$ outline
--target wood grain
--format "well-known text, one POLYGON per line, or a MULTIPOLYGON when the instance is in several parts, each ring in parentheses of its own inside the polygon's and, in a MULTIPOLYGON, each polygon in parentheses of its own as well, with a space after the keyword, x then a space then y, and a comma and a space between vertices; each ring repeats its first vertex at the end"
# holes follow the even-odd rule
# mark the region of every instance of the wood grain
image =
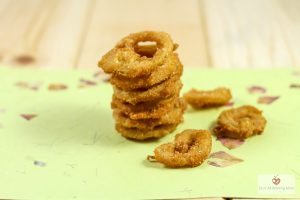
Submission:
POLYGON ((185 9, 181 9, 183 5, 181 0, 169 1, 165 1, 155 0, 151 1, 143 0, 128 0, 126 1, 107 0, 103 1, 97 1, 95 6, 94 13, 92 17, 78 66, 78 68, 87 68, 94 67, 103 54, 114 46, 120 38, 132 32, 135 32, 143 30, 161 30, 171 33, 174 41, 180 44, 179 51, 180 57, 185 65, 202 67, 207 66, 207 58, 203 33, 198 11, 199 5, 197 1, 187 1, 185 4, 185 9))
POLYGON ((38 59, 39 66, 43 67, 70 68, 74 68, 78 60, 79 54, 81 51, 80 49, 84 35, 86 20, 88 16, 91 9, 92 1, 76 1, 75 3, 71 3, 75 1, 69 0, 64 0, 59 2, 59 3, 52 12, 53 12, 51 17, 48 21, 43 33, 38 44, 37 43, 35 55, 38 59))
POLYGON ((289 13, 288 9, 300 3, 295 1, 254 0, 250 1, 244 0, 205 0, 206 22, 207 26, 210 55, 213 67, 233 68, 231 67, 242 68, 254 67, 253 68, 267 67, 271 68, 276 67, 288 67, 300 65, 298 56, 294 56, 300 53, 298 47, 295 43, 299 44, 299 38, 295 37, 294 32, 299 30, 300 14, 294 11, 295 19, 288 18, 289 13), (283 5, 287 6, 285 9, 283 5))
POLYGON ((82 1, 60 0, 0 0, 0 64, 15 66, 32 66, 44 68, 96 68, 97 62, 104 53, 114 46, 119 39, 132 32, 143 30, 161 30, 169 32, 175 41, 180 44, 179 53, 184 66, 193 67, 238 68, 261 68, 300 67, 300 0, 191 0, 187 1, 177 0, 155 0, 151 1, 137 0, 120 1, 116 0, 90 0, 82 1))

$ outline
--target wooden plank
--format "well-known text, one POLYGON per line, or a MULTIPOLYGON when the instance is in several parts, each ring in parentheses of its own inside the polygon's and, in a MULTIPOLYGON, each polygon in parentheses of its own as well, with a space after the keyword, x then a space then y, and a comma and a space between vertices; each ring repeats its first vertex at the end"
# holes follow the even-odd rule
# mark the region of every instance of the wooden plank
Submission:
POLYGON ((7 0, 3 0, 1 1, 0 2, 0 16, 2 17, 6 15, 7 7, 8 9, 10 5, 11 6, 12 1, 7 0))
POLYGON ((38 10, 39 6, 42 1, 38 0, 22 1, 13 0, 1 6, 2 12, 0 12, 1 17, 0 18, 0 53, 2 57, 2 63, 6 64, 10 64, 20 52, 24 43, 24 39, 23 34, 27 31, 28 27, 35 15, 38 10))
POLYGON ((38 59, 38 65, 42 67, 49 68, 73 68, 77 60, 81 45, 84 35, 84 29, 86 21, 87 16, 89 16, 92 5, 93 0, 83 1, 61 0, 59 3, 46 26, 44 31, 40 37, 40 41, 36 46, 36 56, 38 59))
POLYGON ((28 64, 31 66, 35 66, 47 68, 69 68, 73 67, 77 61, 79 51, 82 38, 82 34, 86 23, 86 16, 88 15, 92 5, 92 0, 88 1, 77 1, 65 0, 55 1, 30 0, 26 1, 18 1, 14 2, 5 15, 0 20, 0 52, 2 52, 2 63, 16 66, 28 64))
POLYGON ((282 4, 286 5, 286 1, 260 0, 246 1, 248 0, 204 0, 204 9, 206 13, 206 21, 209 40, 208 45, 209 52, 212 61, 212 65, 216 67, 229 68, 233 67, 237 68, 256 67, 254 68, 267 67, 289 67, 296 64, 294 54, 298 53, 299 46, 293 45, 294 41, 299 41, 295 33, 295 26, 300 23, 284 17, 287 13, 282 10, 282 4), (289 31, 289 37, 285 36, 282 27, 287 28, 287 24, 294 29, 289 31))
POLYGON ((169 1, 152 0, 154 1, 140 0, 117 1, 106 0, 102 1, 97 1, 94 10, 90 24, 88 28, 81 55, 78 64, 78 68, 96 68, 97 63, 101 56, 115 45, 117 41, 129 33, 144 30, 162 30, 170 33, 174 41, 180 44, 179 50, 179 54, 182 61, 186 66, 207 66, 208 64, 204 39, 199 12, 199 5, 197 0, 183 1, 179 0, 169 1))
POLYGON ((179 52, 182 62, 187 66, 194 66, 198 67, 211 65, 225 68, 234 67, 238 68, 259 67, 275 67, 300 66, 300 1, 296 0, 220 0, 160 1, 132 0, 126 1, 108 0, 100 1, 90 0, 86 1, 56 0, 49 1, 35 0, 22 1, 14 0, 1 0, 0 5, 0 62, 9 65, 17 65, 28 64, 41 67, 47 67, 68 68, 72 67, 85 68, 95 68, 98 60, 107 51, 121 38, 131 32, 149 29, 163 30, 171 33, 174 40, 180 44, 179 52))
POLYGON ((224 30, 228 27, 224 25, 226 24, 228 19, 225 18, 225 15, 223 10, 224 6, 228 6, 224 2, 220 1, 220 5, 216 2, 204 1, 202 5, 203 9, 205 13, 205 17, 207 34, 208 46, 208 53, 210 57, 212 67, 213 66, 230 66, 231 63, 229 53, 228 46, 226 43, 227 39, 225 33, 226 35, 226 30, 224 30))
POLYGON ((277 2, 276 0, 278 7, 278 19, 279 27, 281 31, 281 34, 287 47, 288 51, 291 56, 292 60, 292 66, 296 67, 300 67, 300 36, 299 38, 300 32, 300 1, 296 0, 278 0, 277 2))

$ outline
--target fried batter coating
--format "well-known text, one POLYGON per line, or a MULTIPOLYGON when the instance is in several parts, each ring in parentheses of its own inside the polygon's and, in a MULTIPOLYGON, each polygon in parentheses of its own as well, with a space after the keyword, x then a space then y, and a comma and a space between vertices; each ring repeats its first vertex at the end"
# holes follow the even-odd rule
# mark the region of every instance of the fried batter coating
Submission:
POLYGON ((224 105, 229 102, 229 101, 232 97, 230 90, 226 88, 221 87, 210 91, 201 91, 194 89, 191 90, 184 94, 184 98, 187 102, 189 104, 196 109, 206 108, 211 107, 216 107, 224 105))
POLYGON ((148 76, 144 76, 132 78, 129 78, 122 76, 114 74, 111 76, 110 81, 112 84, 124 90, 131 90, 144 88, 150 88, 150 87, 163 81, 174 75, 178 74, 182 74, 183 67, 179 59, 177 54, 170 54, 168 58, 164 64, 160 66, 148 76))
POLYGON ((134 105, 140 102, 155 101, 169 98, 172 96, 179 94, 181 87, 182 89, 182 84, 180 78, 179 80, 179 75, 177 75, 171 77, 163 82, 152 87, 146 90, 134 90, 130 91, 122 90, 121 89, 114 86, 114 94, 117 98, 132 104, 134 105))
POLYGON ((135 105, 126 102, 119 99, 114 96, 113 97, 111 104, 112 109, 117 109, 128 116, 129 118, 137 120, 138 119, 143 119, 158 118, 171 111, 169 110, 173 109, 175 104, 178 103, 178 95, 174 95, 176 96, 173 96, 168 99, 158 101, 142 102, 135 105))
POLYGON ((245 105, 247 106, 242 106, 238 108, 234 108, 223 111, 218 118, 216 127, 214 129, 215 135, 222 137, 226 137, 240 139, 244 139, 257 134, 262 134, 265 127, 267 121, 262 115, 262 111, 261 111, 254 107, 249 105, 245 105))
POLYGON ((142 32, 134 33, 129 35, 121 40, 116 46, 116 47, 104 55, 98 64, 106 73, 110 73, 132 78, 140 76, 145 76, 150 74, 157 69, 157 67, 165 63, 167 58, 173 51, 175 47, 171 38, 168 33, 162 32, 144 31, 142 32), (140 42, 144 42, 146 41, 156 42, 157 49, 153 56, 154 57, 149 58, 136 52, 135 46, 140 42))
POLYGON ((211 133, 206 130, 197 130, 189 129, 180 133, 175 136, 175 141, 170 143, 159 145, 154 151, 154 159, 162 163, 168 167, 176 168, 181 167, 195 167, 201 165, 208 157, 211 151, 212 143, 211 133))
POLYGON ((159 126, 154 128, 153 130, 146 130, 134 128, 126 128, 119 124, 116 124, 116 130, 123 136, 127 138, 138 140, 144 140, 149 139, 160 138, 170 133, 175 130, 178 124, 162 125, 159 126))
POLYGON ((113 115, 116 122, 118 124, 122 125, 123 127, 130 128, 136 128, 146 130, 152 130, 156 127, 163 125, 178 124, 182 122, 183 120, 183 113, 186 107, 185 102, 181 101, 172 109, 168 113, 164 115, 160 118, 154 119, 144 119, 134 120, 129 118, 121 112, 118 110, 114 110, 113 115))

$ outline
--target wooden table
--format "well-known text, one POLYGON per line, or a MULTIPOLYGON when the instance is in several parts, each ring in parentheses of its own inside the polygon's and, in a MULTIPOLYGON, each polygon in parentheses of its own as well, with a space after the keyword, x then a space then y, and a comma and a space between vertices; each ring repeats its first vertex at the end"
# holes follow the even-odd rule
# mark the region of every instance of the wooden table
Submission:
POLYGON ((179 53, 181 60, 186 67, 245 68, 261 68, 294 67, 300 66, 300 0, 150 0, 118 0, 84 0, 80 1, 64 0, 0 0, 0 64, 15 66, 25 66, 45 68, 95 68, 100 57, 114 45, 120 38, 129 33, 144 30, 162 30, 170 33, 175 41, 180 44, 179 53))
POLYGON ((63 0, 0 0, 0 64, 13 65, 28 65, 45 68, 95 68, 98 59, 122 37, 128 33, 143 30, 161 30, 169 32, 175 41, 180 44, 179 52, 182 61, 186 67, 250 68, 295 67, 300 65, 300 0, 294 0, 161 0, 129 0, 125 1, 109 0, 85 0, 81 1, 63 0))

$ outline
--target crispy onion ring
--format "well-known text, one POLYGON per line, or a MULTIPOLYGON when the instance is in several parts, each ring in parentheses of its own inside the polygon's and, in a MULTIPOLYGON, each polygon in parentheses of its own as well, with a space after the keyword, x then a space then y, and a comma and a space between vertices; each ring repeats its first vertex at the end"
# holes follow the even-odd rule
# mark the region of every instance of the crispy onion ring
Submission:
POLYGON ((121 112, 118 110, 114 110, 113 115, 116 122, 118 124, 122 125, 123 127, 130 128, 136 128, 146 130, 152 130, 156 127, 163 125, 180 124, 183 120, 183 113, 186 107, 184 102, 182 101, 166 114, 156 119, 144 119, 134 120, 129 118, 121 112))
POLYGON ((131 90, 143 88, 149 88, 154 85, 159 83, 169 78, 172 74, 179 73, 177 72, 182 73, 182 69, 183 67, 179 59, 177 54, 171 54, 164 64, 160 66, 148 76, 144 76, 132 78, 130 78, 114 74, 111 76, 110 81, 112 84, 124 90, 131 90))
POLYGON ((173 109, 175 104, 179 102, 178 97, 177 95, 167 99, 159 101, 149 102, 144 102, 133 105, 119 99, 114 96, 111 103, 111 107, 114 109, 118 109, 119 110, 126 115, 130 117, 129 118, 137 120, 138 119, 153 119, 159 118, 170 111, 172 109, 173 109))
POLYGON ((220 115, 217 121, 217 126, 213 129, 217 136, 224 137, 234 138, 239 139, 244 139, 257 134, 261 134, 263 131, 267 121, 262 115, 262 111, 261 111, 254 107, 249 105, 245 105, 247 106, 242 106, 238 108, 234 108, 223 111, 220 115))
POLYGON ((153 158, 158 161, 162 163, 168 167, 176 168, 181 167, 195 167, 201 165, 203 161, 207 159, 211 151, 212 142, 211 133, 206 130, 197 130, 189 129, 180 133, 175 136, 175 141, 170 143, 159 145, 154 151, 155 155, 147 158, 153 158))
POLYGON ((102 57, 98 64, 106 73, 110 73, 132 78, 140 76, 150 75, 158 66, 163 65, 169 55, 173 52, 174 48, 173 42, 169 35, 164 32, 145 31, 132 34, 124 38, 117 44, 115 48, 110 51, 102 57), (135 51, 135 46, 140 42, 144 42, 146 41, 151 41, 156 42, 157 49, 153 57, 149 58, 146 56, 142 56, 135 51))
POLYGON ((227 88, 220 87, 210 91, 201 91, 194 89, 191 90, 184 94, 184 98, 187 102, 189 104, 193 107, 197 109, 204 108, 221 106, 226 104, 232 97, 230 90, 227 88))
POLYGON ((163 125, 156 127, 152 130, 146 130, 134 128, 126 128, 119 124, 116 124, 116 130, 123 136, 127 138, 138 140, 144 140, 149 139, 160 138, 170 133, 175 130, 178 124, 163 125))
POLYGON ((144 102, 161 100, 170 98, 171 96, 178 95, 182 86, 181 80, 179 79, 180 75, 175 75, 161 83, 150 88, 146 90, 137 90, 127 91, 120 89, 115 86, 113 87, 114 91, 114 94, 117 98, 134 105, 140 102, 144 102))

